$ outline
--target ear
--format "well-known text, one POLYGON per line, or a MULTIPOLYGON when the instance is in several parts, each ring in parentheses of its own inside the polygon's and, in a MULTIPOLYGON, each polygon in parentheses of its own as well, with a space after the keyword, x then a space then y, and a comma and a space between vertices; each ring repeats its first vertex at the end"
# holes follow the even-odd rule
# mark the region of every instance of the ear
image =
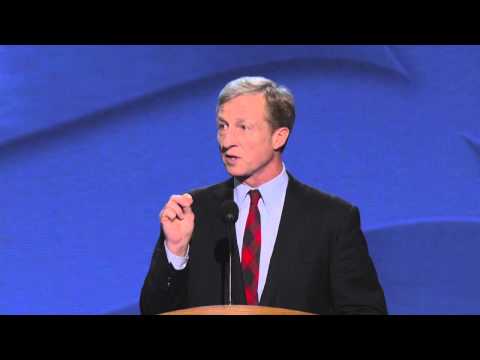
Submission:
POLYGON ((286 143, 289 136, 290 130, 286 127, 282 127, 275 130, 272 136, 272 142, 274 150, 277 150, 283 147, 286 143))

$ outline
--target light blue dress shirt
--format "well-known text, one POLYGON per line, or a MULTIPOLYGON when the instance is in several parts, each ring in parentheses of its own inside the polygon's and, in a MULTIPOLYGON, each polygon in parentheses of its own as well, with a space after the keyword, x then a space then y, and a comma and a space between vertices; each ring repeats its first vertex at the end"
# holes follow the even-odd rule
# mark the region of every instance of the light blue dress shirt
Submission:
MULTIPOLYGON (((282 164, 282 171, 278 176, 256 188, 252 188, 246 184, 234 180, 234 201, 237 205, 239 209, 239 216, 235 225, 237 242, 241 260, 241 251, 243 243, 243 238, 250 205, 250 200, 249 191, 255 189, 259 190, 261 197, 258 203, 261 225, 261 246, 259 272, 258 295, 260 300, 264 288, 268 272, 270 261, 276 240, 284 203, 289 179, 284 164, 282 164)), ((188 260, 188 249, 186 257, 177 256, 170 252, 165 243, 165 247, 168 260, 176 270, 181 270, 186 267, 188 260)))

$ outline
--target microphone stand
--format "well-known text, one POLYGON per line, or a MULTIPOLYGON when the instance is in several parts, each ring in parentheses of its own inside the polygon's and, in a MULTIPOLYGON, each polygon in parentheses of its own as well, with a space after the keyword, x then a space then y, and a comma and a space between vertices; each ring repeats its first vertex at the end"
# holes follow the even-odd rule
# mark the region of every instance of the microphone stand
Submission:
POLYGON ((226 283, 227 285, 226 290, 225 303, 232 306, 232 259, 234 248, 233 244, 235 237, 235 227, 234 224, 236 223, 229 219, 226 223, 227 236, 228 242, 228 259, 226 263, 227 270, 226 273, 226 283))
POLYGON ((233 200, 226 200, 222 205, 222 213, 223 221, 225 222, 227 238, 227 246, 228 258, 225 259, 224 268, 224 290, 224 305, 232 305, 232 260, 234 252, 234 242, 236 238, 235 228, 235 224, 238 218, 239 212, 238 207, 233 200))

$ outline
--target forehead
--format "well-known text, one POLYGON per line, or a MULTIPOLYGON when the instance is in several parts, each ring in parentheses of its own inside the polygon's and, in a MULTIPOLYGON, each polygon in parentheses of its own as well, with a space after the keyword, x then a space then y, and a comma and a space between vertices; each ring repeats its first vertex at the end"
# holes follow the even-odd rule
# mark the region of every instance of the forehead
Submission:
POLYGON ((227 120, 229 119, 240 118, 250 119, 263 118, 265 117, 266 103, 265 96, 261 93, 257 93, 253 94, 246 94, 238 96, 232 99, 225 103, 220 107, 218 115, 227 120))

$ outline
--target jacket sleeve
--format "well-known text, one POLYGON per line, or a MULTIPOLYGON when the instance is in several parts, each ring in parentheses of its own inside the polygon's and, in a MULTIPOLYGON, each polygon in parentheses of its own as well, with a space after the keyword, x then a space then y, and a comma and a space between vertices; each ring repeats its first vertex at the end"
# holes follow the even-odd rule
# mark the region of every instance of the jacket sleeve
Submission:
POLYGON ((186 307, 187 287, 188 272, 189 266, 182 270, 175 270, 173 266, 168 262, 164 244, 165 237, 162 230, 160 236, 155 248, 151 261, 150 267, 142 288, 140 298, 140 308, 141 314, 156 314, 179 309, 186 307))
POLYGON ((345 217, 343 222, 339 225, 337 235, 334 242, 331 247, 330 279, 333 301, 334 313, 339 314, 387 314, 386 304, 383 290, 378 279, 374 265, 368 251, 367 243, 363 233, 360 227, 360 215, 357 207, 352 206, 345 217))

